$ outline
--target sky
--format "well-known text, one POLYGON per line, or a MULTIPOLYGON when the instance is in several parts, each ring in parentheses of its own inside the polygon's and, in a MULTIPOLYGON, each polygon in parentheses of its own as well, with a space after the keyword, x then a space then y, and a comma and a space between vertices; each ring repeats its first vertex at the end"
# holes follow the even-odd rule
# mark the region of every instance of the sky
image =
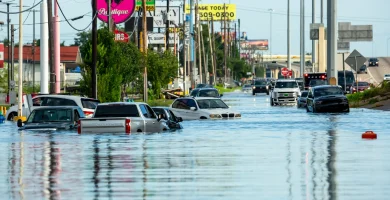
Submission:
MULTIPOLYGON (((272 39, 270 43, 272 54, 287 55, 287 0, 199 0, 200 3, 229 3, 236 4, 237 10, 237 16, 241 21, 241 32, 246 31, 249 39, 270 39, 270 14, 268 9, 273 9, 272 20, 272 39)), ((337 16, 338 22, 350 22, 354 25, 373 25, 373 42, 352 42, 350 52, 356 49, 363 55, 367 57, 378 56, 387 56, 388 52, 387 46, 390 36, 390 13, 387 11, 390 6, 390 1, 382 0, 359 1, 353 0, 337 0, 337 16)), ((59 3, 65 15, 68 19, 83 15, 86 15, 81 19, 69 22, 77 29, 91 29, 89 25, 92 19, 91 12, 91 0, 59 0, 59 3)), ((299 55, 300 49, 299 37, 300 35, 300 0, 290 0, 291 18, 290 16, 291 38, 291 51, 292 55, 299 55)), ((24 22, 23 29, 23 39, 24 43, 31 43, 33 39, 33 12, 24 12, 22 18, 24 22)), ((305 52, 311 52, 311 42, 309 36, 309 31, 311 20, 311 16, 312 0, 305 0, 305 52)), ((63 21, 60 26, 61 43, 64 40, 66 45, 72 44, 78 31, 74 30, 67 22, 63 21)), ((23 3, 26 9, 31 6, 40 2, 42 0, 24 0, 23 3)), ((320 0, 316 0, 316 22, 320 22, 320 0)), ((5 25, 0 27, 0 40, 7 37, 7 27, 5 25)), ((18 24, 20 17, 16 14, 10 14, 11 24, 18 24)), ((10 11, 14 12, 18 11, 19 7, 12 7, 20 5, 18 1, 14 1, 14 5, 10 7, 10 11)), ((36 24, 40 21, 39 5, 36 8, 36 24)), ((0 13, 0 20, 7 24, 7 18, 6 14, 0 13)), ((35 28, 36 30, 36 38, 39 39, 40 31, 40 26, 38 23, 35 28)), ((324 22, 326 26, 326 0, 324 0, 324 22)), ((0 11, 6 11, 6 5, 0 3, 0 11)), ((171 1, 171 5, 181 5, 177 0, 171 1)), ((157 4, 165 5, 166 1, 156 0, 157 4)), ((15 39, 18 40, 19 31, 15 31, 15 39)), ((219 30, 219 23, 216 23, 215 29, 219 30)), ((64 20, 64 16, 60 15, 60 20, 64 20)))

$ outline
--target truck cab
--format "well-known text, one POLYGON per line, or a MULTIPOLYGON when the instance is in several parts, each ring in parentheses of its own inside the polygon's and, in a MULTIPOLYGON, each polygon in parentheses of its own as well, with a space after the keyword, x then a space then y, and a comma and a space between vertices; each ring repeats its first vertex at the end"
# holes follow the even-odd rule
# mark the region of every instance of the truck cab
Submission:
POLYGON ((301 94, 299 86, 296 80, 292 79, 281 79, 276 81, 275 86, 271 94, 270 101, 271 106, 286 104, 295 104, 297 103, 297 99, 300 95, 301 94))

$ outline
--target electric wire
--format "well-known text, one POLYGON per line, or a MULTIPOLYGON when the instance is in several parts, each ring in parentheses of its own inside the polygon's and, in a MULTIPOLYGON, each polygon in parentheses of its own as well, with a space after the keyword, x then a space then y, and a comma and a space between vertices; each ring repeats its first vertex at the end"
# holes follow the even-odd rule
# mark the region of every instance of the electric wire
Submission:
MULTIPOLYGON (((23 22, 23 25, 25 25, 25 23, 29 17, 31 12, 31 9, 28 13, 28 14, 23 22)), ((19 27, 14 30, 14 31, 18 30, 20 27, 19 27)), ((36 0, 34 0, 33 5, 35 4, 36 0)))
POLYGON ((59 5, 58 1, 55 1, 58 6, 60 11, 62 15, 65 19, 66 21, 69 25, 70 26, 75 30, 80 32, 84 31, 89 28, 97 16, 97 12, 98 13, 97 11, 94 17, 93 15, 93 18, 91 22, 83 29, 78 29, 73 26, 69 21, 62 10, 61 6, 59 5))
POLYGON ((29 11, 37 6, 44 1, 42 0, 41 1, 27 9, 19 12, 20 11, 16 12, 10 12, 0 11, 0 13, 7 14, 18 14, 23 13, 29 11))

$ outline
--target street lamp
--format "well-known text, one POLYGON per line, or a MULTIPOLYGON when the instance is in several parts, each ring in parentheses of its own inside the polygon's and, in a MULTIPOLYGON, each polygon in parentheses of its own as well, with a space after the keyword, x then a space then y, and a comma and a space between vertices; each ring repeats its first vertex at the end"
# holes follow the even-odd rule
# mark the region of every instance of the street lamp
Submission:
POLYGON ((272 50, 271 46, 272 42, 271 44, 272 40, 271 42, 272 38, 272 14, 274 10, 270 8, 270 9, 267 10, 270 12, 270 38, 268 46, 269 48, 270 57, 270 61, 272 61, 272 50))

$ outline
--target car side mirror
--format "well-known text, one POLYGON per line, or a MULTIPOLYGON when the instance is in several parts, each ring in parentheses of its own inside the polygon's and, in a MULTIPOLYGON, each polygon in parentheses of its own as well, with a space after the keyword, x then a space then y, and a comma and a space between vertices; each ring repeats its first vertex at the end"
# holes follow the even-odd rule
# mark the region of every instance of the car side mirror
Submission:
POLYGON ((23 127, 23 123, 21 119, 20 118, 17 122, 17 126, 20 128, 23 127))
POLYGON ((198 109, 195 107, 190 107, 190 110, 195 111, 198 109))
POLYGON ((220 97, 223 97, 223 94, 220 94, 220 97))
POLYGON ((183 122, 183 121, 182 117, 177 117, 178 122, 183 122))

